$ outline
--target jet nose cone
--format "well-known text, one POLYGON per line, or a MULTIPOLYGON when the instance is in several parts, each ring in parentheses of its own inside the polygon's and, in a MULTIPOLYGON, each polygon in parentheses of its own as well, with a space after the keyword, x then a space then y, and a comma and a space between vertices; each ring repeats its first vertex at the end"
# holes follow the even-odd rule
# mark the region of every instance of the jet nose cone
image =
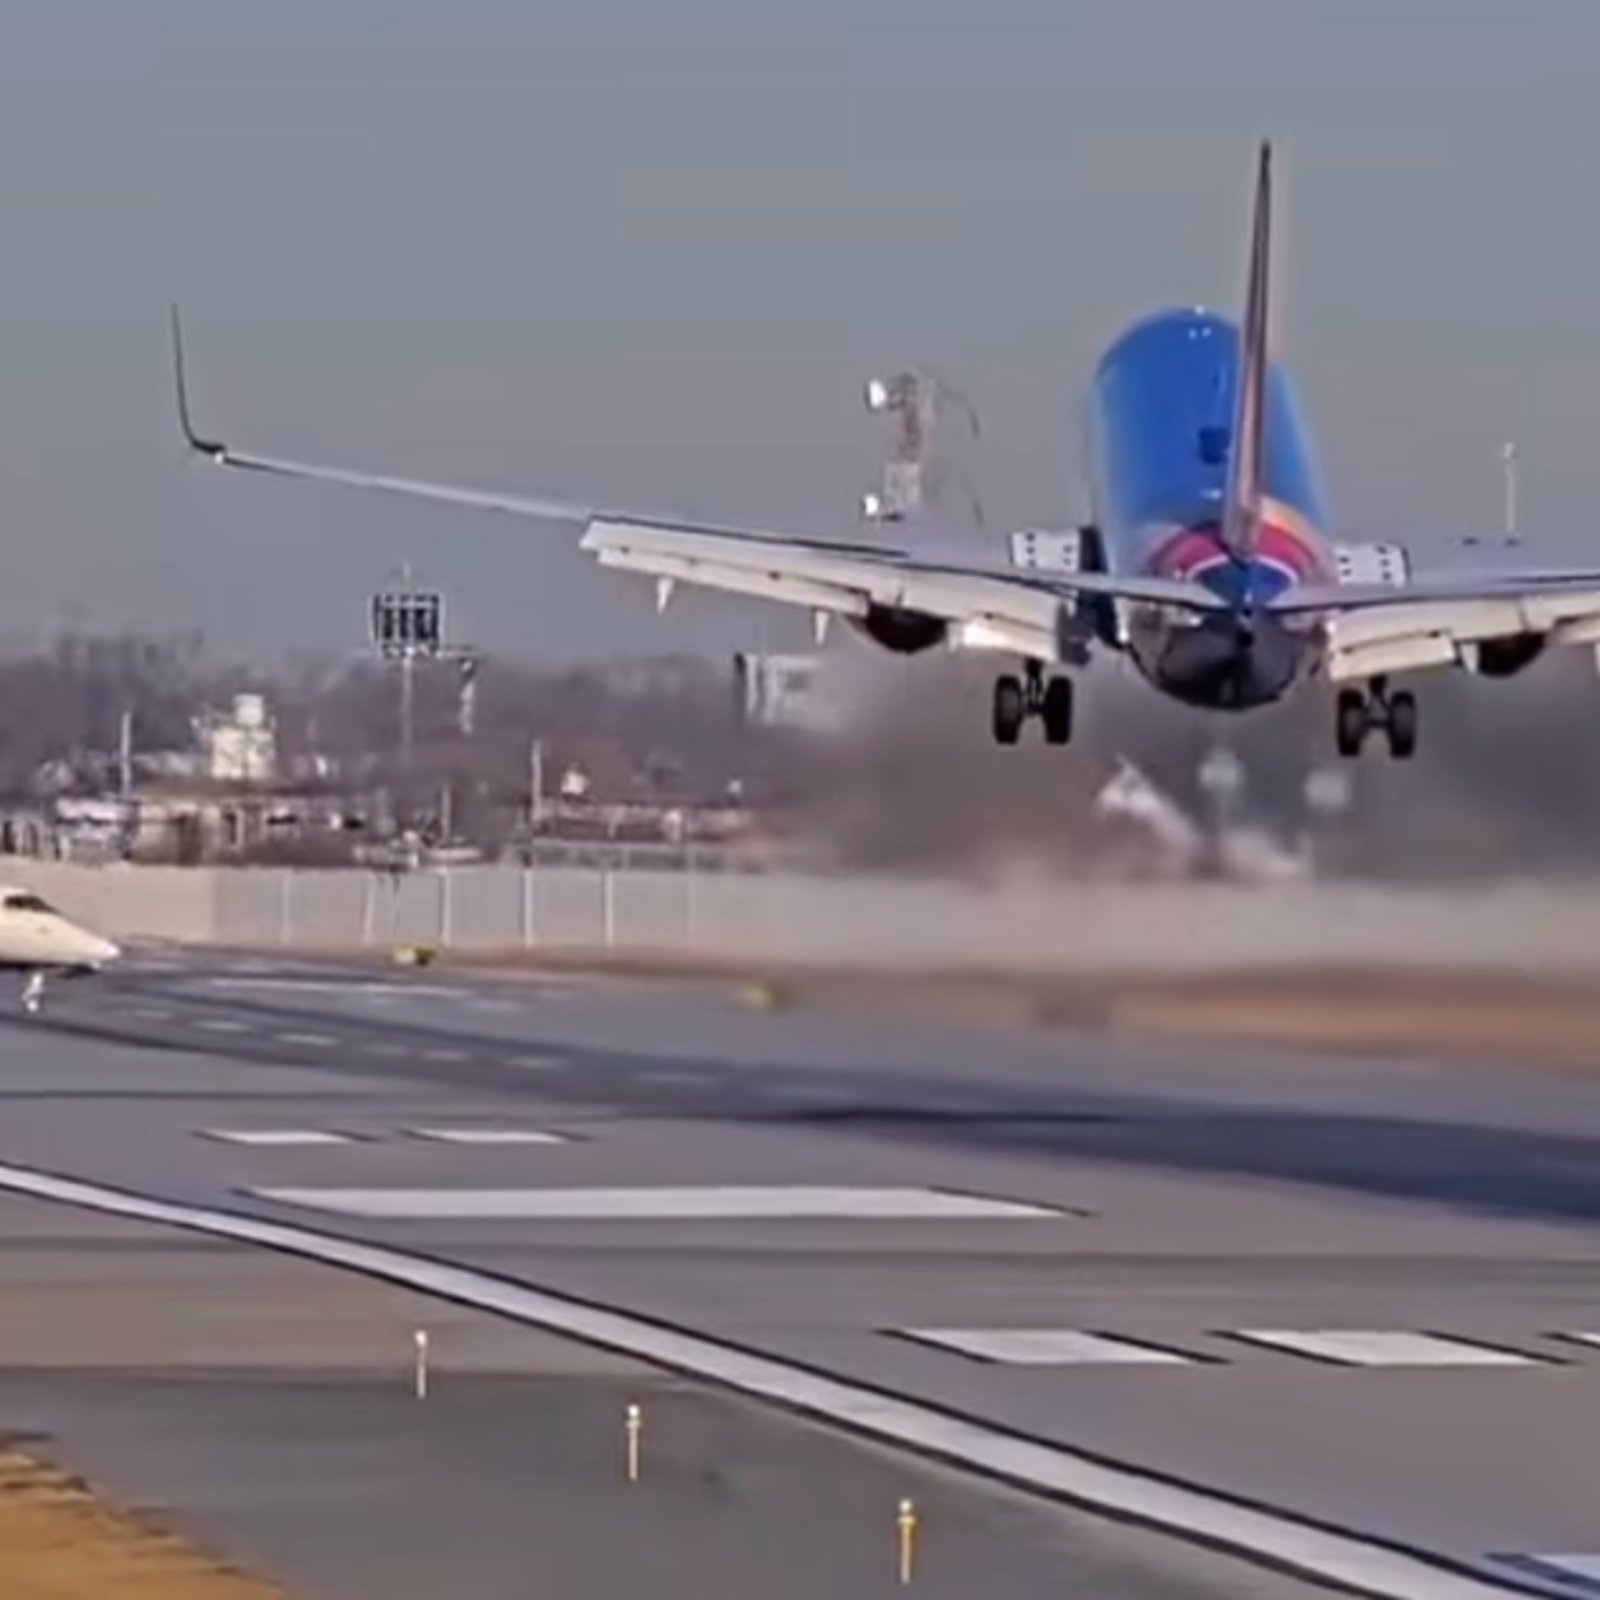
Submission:
POLYGON ((122 954, 121 948, 115 943, 107 939, 96 937, 91 941, 90 952, 90 960, 97 967, 104 966, 119 960, 122 954))

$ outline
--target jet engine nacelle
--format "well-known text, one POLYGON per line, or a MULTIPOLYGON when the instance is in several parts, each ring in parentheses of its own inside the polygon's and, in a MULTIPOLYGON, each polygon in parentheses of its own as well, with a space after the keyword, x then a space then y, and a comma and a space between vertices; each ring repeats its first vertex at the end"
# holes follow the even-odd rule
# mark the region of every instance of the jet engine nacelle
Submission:
POLYGON ((1463 652, 1464 664, 1476 674, 1492 678, 1509 678, 1523 671, 1545 652, 1547 637, 1540 633, 1524 633, 1500 638, 1482 640, 1463 652))
POLYGON ((874 605, 861 618, 853 619, 855 626, 880 646, 893 653, 906 655, 917 654, 944 643, 948 635, 949 625, 945 620, 914 610, 874 605))

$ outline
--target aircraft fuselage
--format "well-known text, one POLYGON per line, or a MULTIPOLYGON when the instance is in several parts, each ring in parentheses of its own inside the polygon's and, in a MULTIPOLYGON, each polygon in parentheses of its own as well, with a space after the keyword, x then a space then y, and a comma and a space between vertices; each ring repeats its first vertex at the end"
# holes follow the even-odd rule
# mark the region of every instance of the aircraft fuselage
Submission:
POLYGON ((1241 335, 1236 323, 1199 309, 1162 312, 1133 325, 1113 343, 1097 367, 1089 398, 1089 457, 1095 516, 1108 571, 1193 580, 1236 603, 1239 615, 1180 618, 1170 612, 1130 606, 1126 612, 1126 639, 1131 660, 1157 689, 1192 706, 1242 711, 1280 698, 1312 662, 1312 644, 1263 612, 1250 610, 1298 583, 1329 581, 1333 563, 1321 530, 1328 525, 1321 479, 1290 380, 1281 367, 1269 365, 1265 390, 1261 516, 1247 557, 1235 557, 1224 543, 1221 530, 1241 362, 1241 335))

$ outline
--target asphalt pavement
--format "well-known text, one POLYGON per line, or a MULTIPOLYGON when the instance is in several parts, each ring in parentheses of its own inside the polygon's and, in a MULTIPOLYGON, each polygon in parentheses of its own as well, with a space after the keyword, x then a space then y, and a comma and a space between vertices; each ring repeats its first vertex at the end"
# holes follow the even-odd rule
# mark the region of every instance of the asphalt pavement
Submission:
MULTIPOLYGON (((569 978, 517 982, 257 961, 171 959, 56 991, 41 1022, 0 1022, 0 1161, 393 1246, 633 1313, 1072 1449, 1524 1583, 1565 1582, 1541 1557, 1600 1551, 1600 1284, 1592 1235, 1600 1207, 1600 1086, 1525 1069, 1118 1043, 1069 1034, 749 1011, 722 989, 569 978)), ((575 1406, 616 1407, 600 1380, 575 1406)))
POLYGON ((1301 1586, 887 1452, 589 1347, 283 1256, 6 1196, 0 1208, 0 1440, 83 1474, 100 1493, 305 1600, 526 1600, 530 1594, 598 1600, 630 1595, 886 1596, 900 1591, 899 1505, 909 1498, 917 1521, 910 1573, 918 1593, 955 1599, 986 1591, 1027 1600, 1084 1591, 1164 1600, 1299 1596, 1301 1586), (636 1477, 629 1477, 627 1416, 640 1415, 636 1477), (428 1334, 426 1380, 418 1386, 416 1332, 428 1334))

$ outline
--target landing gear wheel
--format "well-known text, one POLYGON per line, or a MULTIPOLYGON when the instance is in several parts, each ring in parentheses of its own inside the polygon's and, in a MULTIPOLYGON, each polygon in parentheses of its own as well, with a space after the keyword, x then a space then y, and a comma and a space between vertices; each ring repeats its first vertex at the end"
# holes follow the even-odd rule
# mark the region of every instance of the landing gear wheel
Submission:
POLYGON ((1046 742, 1051 745, 1064 746, 1071 741, 1074 718, 1074 686, 1071 679, 1063 676, 1052 678, 1044 692, 1040 711, 1046 742))
POLYGON ((1339 692, 1336 708, 1336 743, 1339 756, 1349 759, 1360 755, 1368 728, 1368 711, 1366 698, 1358 689, 1346 689, 1339 692))
POLYGON ((1415 696, 1406 690, 1394 694, 1388 703, 1386 729, 1390 753, 1395 760, 1408 760, 1415 754, 1418 732, 1418 713, 1415 696))
POLYGON ((1027 708, 1021 681, 1013 675, 1002 675, 995 681, 992 705, 992 733, 997 743, 1010 746, 1017 743, 1027 708))

